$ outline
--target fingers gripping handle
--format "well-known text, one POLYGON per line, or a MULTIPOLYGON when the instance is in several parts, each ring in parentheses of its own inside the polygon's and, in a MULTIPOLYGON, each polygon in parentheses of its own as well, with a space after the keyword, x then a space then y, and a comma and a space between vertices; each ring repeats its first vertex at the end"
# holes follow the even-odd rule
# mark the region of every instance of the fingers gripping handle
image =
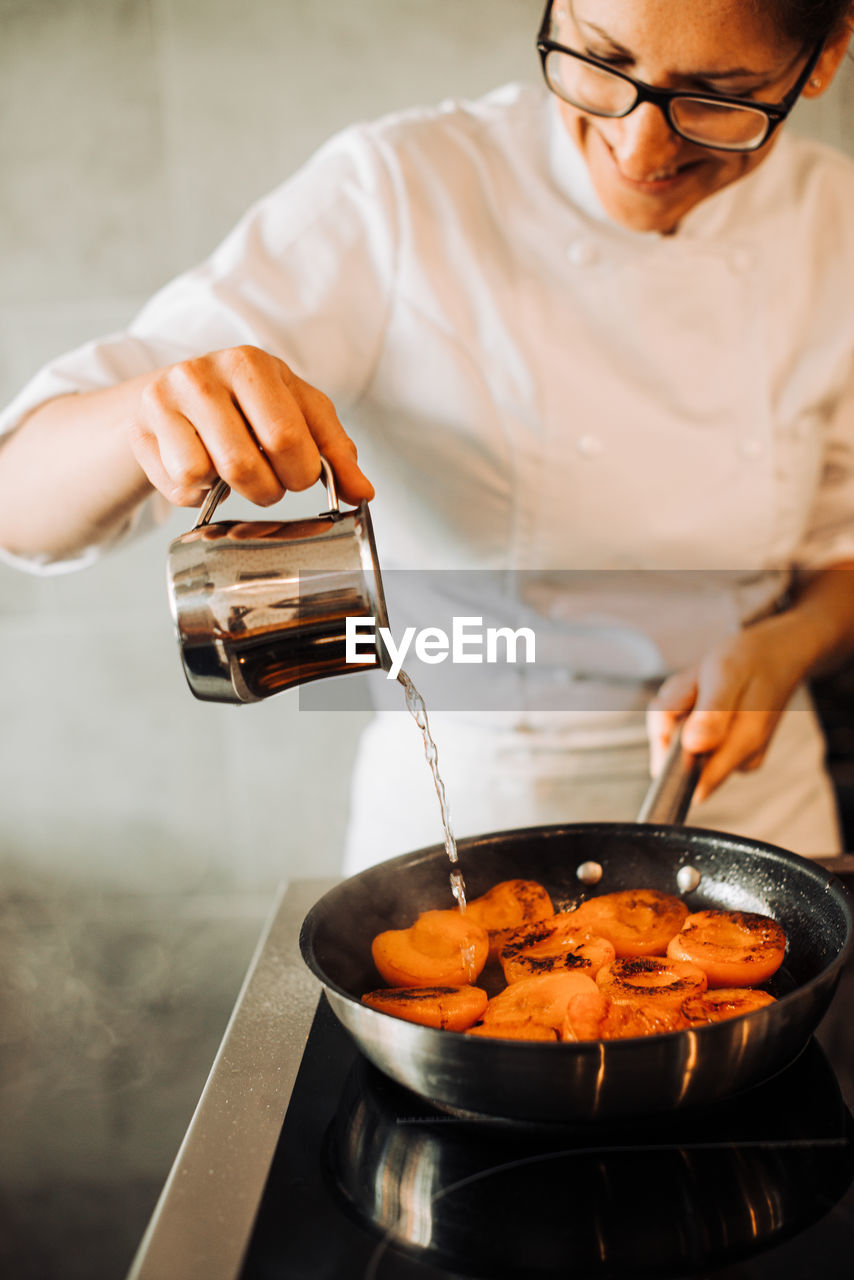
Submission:
POLYGON ((661 769, 650 785, 639 810, 637 821, 642 823, 671 824, 677 825, 683 823, 692 799, 705 760, 704 756, 687 752, 682 745, 682 725, 675 730, 661 769))
MULTIPOLYGON (((197 529, 208 524, 212 518, 217 506, 229 492, 229 486, 223 479, 219 479, 209 491, 201 508, 193 528, 197 529)), ((329 509, 327 514, 334 518, 339 515, 339 503, 335 478, 331 466, 325 457, 321 456, 321 478, 327 490, 329 509)))

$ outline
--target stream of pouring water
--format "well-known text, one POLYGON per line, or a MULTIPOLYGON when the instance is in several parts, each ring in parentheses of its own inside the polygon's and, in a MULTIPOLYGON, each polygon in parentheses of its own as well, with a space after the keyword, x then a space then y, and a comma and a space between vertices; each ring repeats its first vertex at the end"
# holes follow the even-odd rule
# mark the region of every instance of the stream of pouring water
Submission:
POLYGON ((466 909, 466 890, 463 874, 459 867, 457 847, 451 824, 450 815, 444 785, 438 770, 438 752, 429 727, 426 705, 422 697, 405 671, 401 669, 397 678, 404 688, 407 707, 421 731, 424 743, 425 755, 431 770, 439 804, 446 852, 451 865, 450 877, 451 891, 463 914, 466 909))

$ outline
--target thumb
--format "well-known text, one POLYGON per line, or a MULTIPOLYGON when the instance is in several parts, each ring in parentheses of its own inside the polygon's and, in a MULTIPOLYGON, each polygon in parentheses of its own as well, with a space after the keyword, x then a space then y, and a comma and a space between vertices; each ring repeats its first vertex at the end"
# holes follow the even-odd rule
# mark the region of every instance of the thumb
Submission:
POLYGON ((326 445, 322 451, 332 467, 340 494, 349 503, 357 504, 363 500, 371 500, 374 496, 374 487, 358 465, 355 446, 346 438, 326 445))

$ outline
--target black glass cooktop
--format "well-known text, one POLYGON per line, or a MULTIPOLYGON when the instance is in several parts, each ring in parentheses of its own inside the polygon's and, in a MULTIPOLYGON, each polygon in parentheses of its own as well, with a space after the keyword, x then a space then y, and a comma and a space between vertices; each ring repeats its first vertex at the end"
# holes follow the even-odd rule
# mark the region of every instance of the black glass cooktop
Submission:
POLYGON ((535 1280, 539 1277, 681 1277, 685 1280, 849 1280, 854 1273, 854 1125, 844 1098, 854 1098, 854 971, 848 971, 826 1019, 799 1059, 770 1081, 717 1106, 604 1128, 553 1128, 473 1122, 444 1115, 383 1076, 364 1060, 321 997, 241 1274, 241 1280, 443 1280, 478 1276, 486 1280, 535 1280))

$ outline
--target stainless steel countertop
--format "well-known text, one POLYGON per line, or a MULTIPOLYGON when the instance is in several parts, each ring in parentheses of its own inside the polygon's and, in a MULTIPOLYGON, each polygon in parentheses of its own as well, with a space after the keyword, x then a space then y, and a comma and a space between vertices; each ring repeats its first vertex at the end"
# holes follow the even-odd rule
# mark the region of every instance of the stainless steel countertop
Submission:
POLYGON ((297 880, 281 887, 255 952, 203 1092, 128 1275, 128 1280, 237 1280, 317 1004, 320 985, 303 964, 298 947, 299 928, 308 910, 336 881, 332 879, 297 880))

